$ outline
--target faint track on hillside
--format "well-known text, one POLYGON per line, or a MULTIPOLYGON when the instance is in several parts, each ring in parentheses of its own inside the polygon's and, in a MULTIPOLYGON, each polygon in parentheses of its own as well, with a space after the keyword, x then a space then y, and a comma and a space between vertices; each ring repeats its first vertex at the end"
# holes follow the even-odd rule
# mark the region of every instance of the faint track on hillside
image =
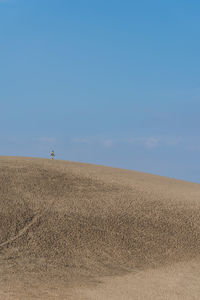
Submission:
POLYGON ((25 234, 31 226, 32 226, 39 220, 40 216, 41 215, 38 215, 34 216, 30 223, 29 223, 17 233, 18 234, 8 240, 0 244, 0 248, 4 248, 3 247, 8 245, 10 244, 25 234))

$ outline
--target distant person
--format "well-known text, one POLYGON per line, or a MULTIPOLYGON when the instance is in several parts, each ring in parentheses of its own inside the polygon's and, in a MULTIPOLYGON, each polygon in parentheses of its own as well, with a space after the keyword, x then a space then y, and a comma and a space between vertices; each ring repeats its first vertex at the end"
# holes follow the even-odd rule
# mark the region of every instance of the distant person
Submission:
POLYGON ((51 152, 51 160, 54 160, 55 154, 53 149, 51 152))

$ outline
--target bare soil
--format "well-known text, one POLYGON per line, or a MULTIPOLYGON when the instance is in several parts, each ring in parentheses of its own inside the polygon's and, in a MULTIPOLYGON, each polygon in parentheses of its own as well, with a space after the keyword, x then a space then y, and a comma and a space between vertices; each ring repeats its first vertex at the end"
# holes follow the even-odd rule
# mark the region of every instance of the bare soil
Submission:
POLYGON ((42 159, 7 157, 0 157, 0 299, 4 300, 45 299, 101 299, 120 299, 124 300, 135 299, 200 299, 200 274, 199 270, 200 262, 200 185, 183 181, 142 173, 107 167, 63 161, 53 161, 42 159))

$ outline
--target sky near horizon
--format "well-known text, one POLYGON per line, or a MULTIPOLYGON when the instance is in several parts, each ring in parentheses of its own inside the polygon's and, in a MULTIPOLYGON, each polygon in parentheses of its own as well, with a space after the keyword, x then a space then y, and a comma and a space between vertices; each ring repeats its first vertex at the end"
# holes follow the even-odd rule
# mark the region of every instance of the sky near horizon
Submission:
POLYGON ((200 16, 200 2, 196 0, 187 1, 129 0, 47 0, 0 0, 0 155, 48 157, 51 149, 55 149, 56 159, 62 159, 114 166, 192 181, 200 183, 200 16))

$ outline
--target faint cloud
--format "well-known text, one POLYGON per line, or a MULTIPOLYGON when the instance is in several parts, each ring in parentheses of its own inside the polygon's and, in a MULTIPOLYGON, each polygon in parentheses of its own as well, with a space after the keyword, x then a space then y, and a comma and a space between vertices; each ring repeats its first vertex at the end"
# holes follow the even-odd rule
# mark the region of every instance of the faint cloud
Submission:
POLYGON ((109 148, 113 146, 114 142, 112 139, 105 138, 91 137, 83 137, 81 138, 73 138, 72 142, 75 143, 79 144, 94 145, 100 145, 104 147, 105 148, 109 148))
POLYGON ((109 148, 113 146, 114 143, 113 140, 109 139, 105 139, 101 141, 101 142, 105 148, 109 148))
POLYGON ((132 137, 123 139, 123 138, 116 139, 110 138, 90 137, 77 137, 72 139, 72 142, 78 144, 83 144, 90 146, 95 145, 99 145, 105 148, 109 148, 113 147, 117 145, 125 145, 129 144, 130 145, 141 146, 147 149, 155 149, 162 146, 170 147, 174 147, 180 143, 180 138, 173 136, 150 136, 148 137, 132 137))
POLYGON ((92 142, 91 138, 87 137, 82 137, 84 138, 73 138, 72 141, 73 143, 82 144, 91 144, 92 142))
POLYGON ((139 137, 135 138, 132 138, 128 140, 129 145, 130 144, 137 145, 141 146, 141 145, 147 148, 151 148, 149 149, 155 148, 159 146, 159 140, 158 138, 150 137, 139 137))
POLYGON ((170 137, 161 136, 157 137, 142 137, 132 138, 128 139, 128 143, 131 144, 141 146, 143 146, 148 149, 152 149, 156 148, 160 146, 174 146, 178 144, 180 140, 179 138, 175 137, 170 137))
POLYGON ((155 138, 148 138, 145 142, 145 146, 148 148, 155 148, 159 146, 159 140, 155 138))

